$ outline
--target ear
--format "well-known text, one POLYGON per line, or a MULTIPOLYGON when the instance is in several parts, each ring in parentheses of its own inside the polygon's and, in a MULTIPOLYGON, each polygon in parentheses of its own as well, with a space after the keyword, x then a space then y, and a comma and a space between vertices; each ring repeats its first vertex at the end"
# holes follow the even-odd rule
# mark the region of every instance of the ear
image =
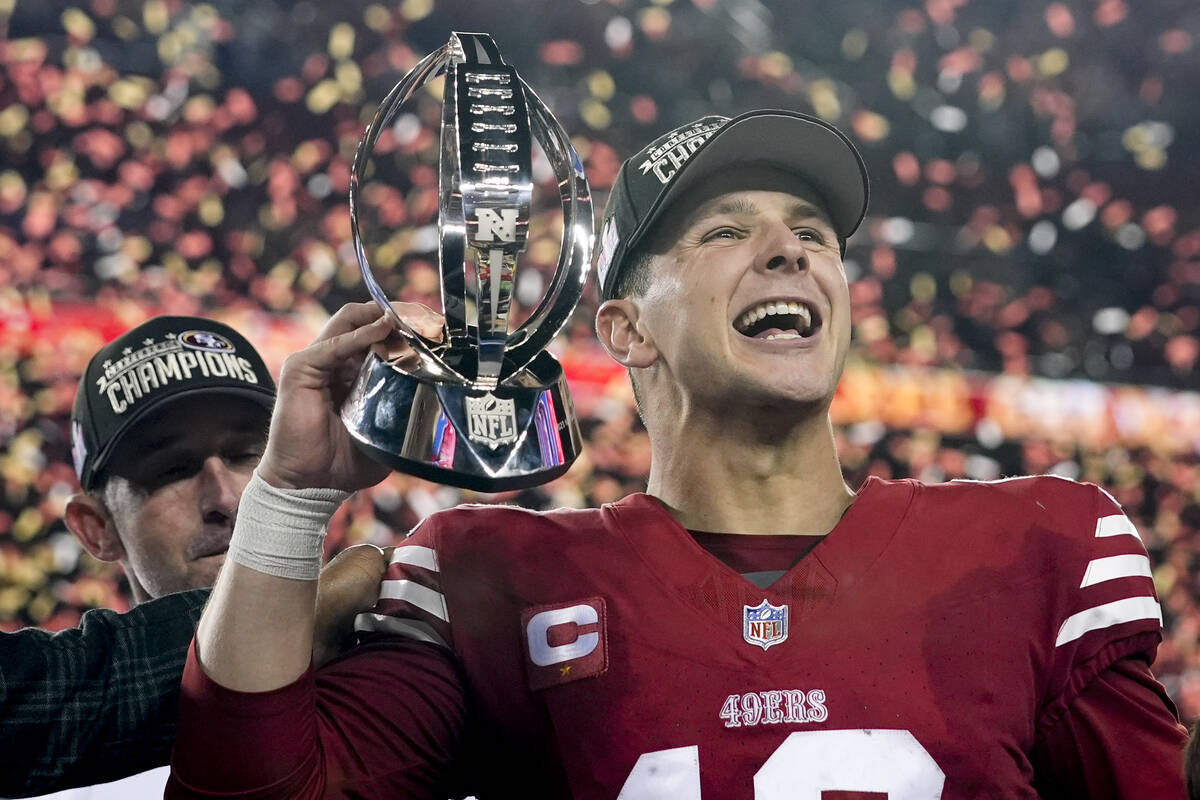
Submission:
POLYGON ((658 351, 644 324, 640 323, 639 310, 635 302, 626 298, 606 300, 597 310, 596 329, 599 340, 610 356, 627 368, 646 368, 658 360, 658 351))
POLYGON ((125 552, 117 533, 110 513, 102 501, 85 493, 77 493, 67 500, 64 516, 66 525, 90 554, 101 561, 115 562, 124 558, 125 552))

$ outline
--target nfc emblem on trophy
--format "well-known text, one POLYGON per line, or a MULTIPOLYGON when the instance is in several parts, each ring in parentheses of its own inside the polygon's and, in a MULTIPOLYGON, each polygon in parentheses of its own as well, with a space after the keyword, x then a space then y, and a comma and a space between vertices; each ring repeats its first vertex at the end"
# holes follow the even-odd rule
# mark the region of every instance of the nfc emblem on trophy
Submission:
POLYGON ((567 321, 582 293, 590 261, 593 226, 591 198, 580 159, 554 115, 503 58, 489 35, 455 32, 445 46, 423 58, 388 94, 360 141, 351 176, 350 209, 356 253, 367 288, 417 355, 417 364, 401 366, 370 354, 342 410, 342 419, 359 444, 372 455, 396 469, 447 484, 484 491, 523 488, 547 481, 565 472, 581 449, 581 437, 561 366, 545 349, 567 321), (372 270, 360 228, 361 196, 369 159, 381 134, 395 122, 404 103, 435 77, 444 74, 438 178, 438 259, 444 330, 440 342, 424 338, 397 315, 372 270), (519 257, 526 247, 533 192, 532 148, 536 140, 553 169, 563 216, 563 230, 557 267, 539 304, 519 327, 510 331, 509 321, 519 257))
POLYGON ((518 219, 518 209, 501 209, 479 208, 476 214, 477 236, 479 240, 487 242, 498 241, 511 243, 516 241, 516 227, 518 219))

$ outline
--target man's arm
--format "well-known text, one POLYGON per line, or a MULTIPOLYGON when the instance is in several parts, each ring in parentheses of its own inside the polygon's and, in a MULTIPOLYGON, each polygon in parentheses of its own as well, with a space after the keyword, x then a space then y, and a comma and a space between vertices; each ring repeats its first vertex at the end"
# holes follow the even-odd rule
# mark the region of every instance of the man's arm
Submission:
POLYGON ((1142 655, 1132 655, 1114 662, 1083 688, 1062 717, 1041 737, 1034 751, 1035 782, 1040 795, 1048 799, 1086 797, 1096 800, 1181 800, 1185 797, 1183 767, 1186 731, 1178 721, 1173 705, 1142 655))
POLYGON ((358 797, 440 797, 456 753, 464 719, 463 693, 450 653, 429 646, 394 643, 386 653, 364 647, 330 668, 349 670, 329 686, 309 669, 313 629, 313 568, 320 562, 322 528, 345 493, 377 483, 389 471, 360 452, 337 414, 367 350, 381 347, 391 332, 390 321, 370 304, 351 304, 335 314, 315 343, 286 360, 265 454, 242 499, 228 560, 201 620, 184 681, 179 738, 167 797, 335 797, 344 791, 358 797))
POLYGON ((346 494, 379 483, 389 470, 370 459, 357 448, 337 413, 367 350, 381 346, 392 330, 390 321, 376 305, 363 303, 346 305, 332 317, 314 343, 285 360, 265 454, 243 496, 228 557, 196 633, 196 651, 202 670, 220 686, 240 692, 264 692, 290 685, 309 669, 314 640, 317 571, 321 561, 323 528, 346 494))
MULTIPOLYGON (((87 612, 78 627, 55 633, 34 629, 0 634, 0 749, 4 754, 0 778, 0 797, 23 797, 114 780, 166 764, 176 737, 180 682, 187 654, 208 592, 207 588, 170 595, 143 603, 123 614, 102 608, 87 612)), ((341 552, 320 574, 314 663, 325 664, 345 648, 346 635, 353 636, 353 615, 374 605, 387 562, 381 550, 361 544, 341 552)))
POLYGON ((19 797, 108 781, 166 764, 176 730, 180 678, 189 645, 208 590, 194 590, 147 601, 124 614, 102 609, 86 612, 79 627, 51 634, 34 628, 0 635, 0 749, 4 754, 4 768, 0 770, 0 796, 19 797))

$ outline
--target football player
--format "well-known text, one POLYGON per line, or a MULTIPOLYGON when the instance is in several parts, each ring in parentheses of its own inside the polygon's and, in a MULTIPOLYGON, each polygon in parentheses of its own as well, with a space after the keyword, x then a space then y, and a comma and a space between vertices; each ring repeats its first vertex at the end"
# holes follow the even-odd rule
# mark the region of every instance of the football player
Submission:
POLYGON ((821 120, 786 111, 755 111, 733 119, 709 117, 669 132, 623 164, 599 235, 597 335, 631 375, 654 453, 647 491, 602 508, 538 513, 507 507, 463 507, 432 515, 395 552, 376 609, 360 618, 365 644, 319 673, 308 668, 320 526, 348 491, 375 483, 387 472, 357 451, 336 415, 346 372, 390 335, 390 323, 369 305, 344 307, 317 342, 286 364, 267 451, 245 494, 228 563, 201 622, 187 674, 171 797, 493 797, 667 800, 821 798, 1183 798, 1183 726, 1150 668, 1160 636, 1160 611, 1139 533, 1112 498, 1094 486, 1047 476, 938 485, 871 479, 853 490, 842 479, 828 413, 850 344, 851 304, 842 259, 845 243, 865 215, 868 189, 864 163, 845 136, 821 120))

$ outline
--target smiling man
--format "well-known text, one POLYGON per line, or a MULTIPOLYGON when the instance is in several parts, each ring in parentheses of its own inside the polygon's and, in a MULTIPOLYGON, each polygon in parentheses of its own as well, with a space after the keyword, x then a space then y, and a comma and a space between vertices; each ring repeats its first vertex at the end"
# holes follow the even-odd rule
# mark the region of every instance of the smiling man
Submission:
POLYGON ((288 359, 265 457, 247 487, 225 570, 202 617, 185 676, 169 797, 574 798, 581 800, 773 800, 845 796, 916 800, 995 798, 1182 798, 1183 727, 1150 668, 1160 636, 1161 614, 1139 534, 1111 497, 1094 486, 1048 477, 938 485, 870 479, 855 491, 841 477, 829 411, 849 347, 852 309, 841 255, 867 208, 866 168, 848 139, 825 122, 788 111, 758 111, 731 120, 711 116, 666 134, 623 164, 607 207, 598 259, 602 298, 595 325, 603 346, 630 371, 654 452, 647 491, 599 509, 534 512, 502 507, 463 507, 432 515, 395 551, 376 608, 358 619, 368 643, 324 670, 309 669, 310 618, 321 526, 349 491, 378 482, 387 472, 356 449, 336 413, 356 364, 390 335, 389 319, 367 304, 343 307, 313 345, 288 359))

